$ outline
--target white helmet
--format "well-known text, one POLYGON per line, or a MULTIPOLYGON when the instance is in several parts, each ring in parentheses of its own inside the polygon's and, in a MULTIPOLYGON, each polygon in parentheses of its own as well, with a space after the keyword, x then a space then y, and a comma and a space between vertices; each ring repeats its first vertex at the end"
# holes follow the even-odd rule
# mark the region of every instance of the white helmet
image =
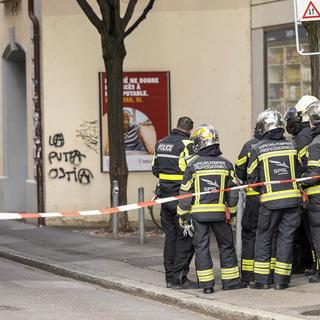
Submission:
POLYGON ((316 97, 308 95, 304 95, 297 103, 294 108, 297 110, 297 114, 302 116, 302 122, 308 122, 309 120, 308 114, 305 112, 310 105, 314 102, 319 101, 316 97))
POLYGON ((320 125, 320 101, 316 101, 310 105, 306 111, 307 116, 308 116, 311 128, 313 128, 320 125))

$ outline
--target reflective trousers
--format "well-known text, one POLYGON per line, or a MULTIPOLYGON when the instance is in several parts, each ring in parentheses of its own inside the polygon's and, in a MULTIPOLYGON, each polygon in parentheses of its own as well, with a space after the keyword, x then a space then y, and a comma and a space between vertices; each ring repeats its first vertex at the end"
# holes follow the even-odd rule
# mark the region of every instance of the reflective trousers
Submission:
POLYGON ((162 228, 165 233, 164 252, 163 251, 165 273, 166 277, 166 282, 169 282, 173 284, 182 284, 185 280, 189 271, 189 265, 192 259, 194 252, 194 248, 192 238, 183 236, 183 231, 179 225, 178 220, 176 215, 177 211, 177 201, 162 204, 161 209, 161 222, 162 228))
POLYGON ((275 231, 278 230, 278 236, 276 250, 276 257, 274 273, 274 284, 288 284, 290 281, 292 266, 293 244, 295 232, 300 223, 301 217, 301 213, 300 206, 296 207, 273 210, 268 209, 263 205, 261 205, 259 211, 259 215, 256 239, 256 243, 254 269, 256 283, 266 284, 270 283, 272 246, 272 241, 275 231))
POLYGON ((199 283, 205 288, 210 288, 215 286, 215 277, 213 268, 213 264, 210 252, 210 229, 212 230, 216 238, 218 244, 221 268, 221 277, 223 288, 227 288, 236 285, 240 282, 240 274, 233 241, 233 235, 231 226, 224 221, 212 222, 197 221, 193 220, 195 229, 194 236, 194 240, 196 260, 196 267, 199 283))

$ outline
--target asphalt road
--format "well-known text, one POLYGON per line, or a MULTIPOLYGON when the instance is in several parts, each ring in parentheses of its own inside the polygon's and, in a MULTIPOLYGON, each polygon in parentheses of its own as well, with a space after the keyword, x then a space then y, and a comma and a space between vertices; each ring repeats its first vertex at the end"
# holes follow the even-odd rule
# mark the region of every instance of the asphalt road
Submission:
POLYGON ((132 320, 149 319, 156 320, 189 320, 193 319, 206 320, 210 319, 201 315, 163 304, 154 301, 128 295, 117 291, 105 289, 92 285, 76 281, 58 276, 23 265, 2 259, 0 259, 0 319, 11 320, 107 320, 132 320))

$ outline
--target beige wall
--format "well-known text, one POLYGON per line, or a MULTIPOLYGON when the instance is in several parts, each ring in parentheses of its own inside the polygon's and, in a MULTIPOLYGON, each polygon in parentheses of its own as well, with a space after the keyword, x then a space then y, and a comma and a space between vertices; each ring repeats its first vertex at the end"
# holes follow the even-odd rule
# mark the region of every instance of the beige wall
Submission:
POLYGON ((280 0, 276 1, 258 0, 252 0, 252 28, 254 29, 258 28, 274 26, 283 24, 292 23, 294 22, 294 15, 293 0, 280 0))
MULTIPOLYGON (((234 161, 242 145, 251 136, 251 72, 250 49, 250 0, 174 0, 157 0, 153 10, 139 28, 126 40, 128 55, 125 62, 125 71, 171 71, 171 96, 172 126, 182 114, 191 116, 197 125, 207 122, 217 127, 221 137, 221 146, 225 156, 234 161)), ((98 33, 85 17, 74 0, 41 0, 42 13, 43 65, 42 73, 43 91, 46 201, 46 210, 80 210, 100 208, 109 205, 109 175, 100 172, 100 154, 88 149, 80 139, 76 137, 76 130, 80 128, 82 120, 94 121, 99 119, 98 72, 104 70, 98 33), (52 167, 48 160, 48 153, 56 149, 48 145, 49 137, 61 131, 64 135, 66 143, 62 151, 78 150, 87 156, 80 165, 91 170, 94 176, 91 184, 86 186, 73 182, 48 178, 48 172, 52 167)), ((137 187, 144 186, 146 191, 146 198, 150 198, 156 181, 149 172, 144 173, 130 173, 128 192, 129 202, 136 201, 137 187)), ((73 169, 72 165, 67 163, 62 165, 65 169, 73 169)), ((0 41, 4 41, 3 31, 0 31, 0 41)), ((146 0, 139 1, 141 9, 146 0)), ((8 24, 0 18, 0 23, 8 24)), ((27 36, 26 43, 31 44, 27 36)), ((123 6, 128 1, 122 0, 123 6)), ((56 162, 55 167, 60 165, 56 162)))

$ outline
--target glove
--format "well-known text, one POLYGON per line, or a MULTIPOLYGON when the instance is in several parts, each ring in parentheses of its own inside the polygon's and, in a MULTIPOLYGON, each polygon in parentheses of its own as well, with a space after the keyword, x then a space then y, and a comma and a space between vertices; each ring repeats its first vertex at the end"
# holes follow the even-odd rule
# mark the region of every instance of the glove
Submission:
POLYGON ((180 227, 184 229, 185 225, 191 222, 191 216, 188 212, 187 214, 183 214, 179 216, 179 225, 182 226, 180 227))
POLYGON ((155 200, 161 197, 160 185, 158 182, 155 187, 155 190, 153 191, 154 195, 152 199, 153 200, 155 200))

